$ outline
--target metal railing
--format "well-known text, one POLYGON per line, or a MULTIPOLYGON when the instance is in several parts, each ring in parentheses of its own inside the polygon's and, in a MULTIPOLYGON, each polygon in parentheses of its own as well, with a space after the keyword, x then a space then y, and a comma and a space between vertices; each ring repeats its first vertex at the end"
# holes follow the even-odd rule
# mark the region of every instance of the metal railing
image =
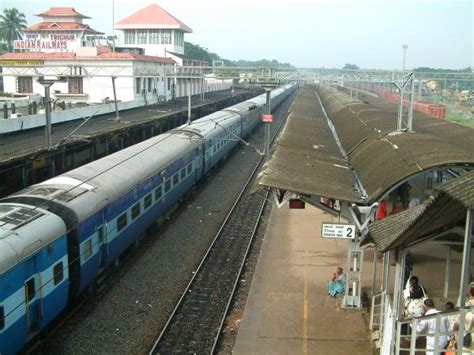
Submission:
POLYGON ((466 333, 465 328, 465 315, 469 312, 474 311, 469 307, 447 312, 441 312, 429 315, 405 320, 397 321, 396 326, 396 332, 394 348, 396 354, 438 354, 442 352, 446 349, 447 343, 451 338, 455 338, 457 342, 457 349, 451 351, 457 354, 471 354, 471 349, 463 349, 463 339, 466 333), (421 322, 429 322, 431 329, 433 320, 435 327, 434 331, 424 332, 418 332, 418 327, 421 322), (457 331, 449 329, 449 317, 456 317, 459 326, 457 331), (428 344, 424 347, 418 347, 417 341, 424 338, 428 344), (411 334, 402 334, 402 327, 405 332, 411 334))
POLYGON ((374 331, 377 330, 382 331, 383 319, 383 292, 380 292, 372 296, 371 305, 370 321, 369 326, 370 331, 374 331))

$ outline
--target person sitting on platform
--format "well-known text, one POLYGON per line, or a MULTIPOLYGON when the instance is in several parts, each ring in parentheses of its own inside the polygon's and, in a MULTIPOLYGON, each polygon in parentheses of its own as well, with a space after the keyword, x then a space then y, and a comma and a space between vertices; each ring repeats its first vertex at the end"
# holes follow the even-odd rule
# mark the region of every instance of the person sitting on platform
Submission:
POLYGON ((336 298, 340 295, 345 293, 346 283, 346 276, 343 272, 343 269, 340 267, 338 267, 335 272, 331 281, 329 281, 328 286, 328 291, 331 296, 336 298))

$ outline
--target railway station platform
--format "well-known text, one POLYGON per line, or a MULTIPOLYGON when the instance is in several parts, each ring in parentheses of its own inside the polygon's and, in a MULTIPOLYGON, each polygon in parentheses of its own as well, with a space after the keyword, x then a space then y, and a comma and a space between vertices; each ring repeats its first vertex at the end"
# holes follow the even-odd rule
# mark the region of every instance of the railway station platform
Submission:
MULTIPOLYGON (((341 309, 341 300, 330 297, 327 292, 327 284, 337 266, 345 267, 347 263, 347 240, 321 239, 321 222, 338 222, 336 218, 307 204, 305 209, 289 209, 287 205, 280 208, 273 207, 242 319, 233 352, 235 354, 368 354, 375 353, 371 344, 369 330, 369 315, 366 310, 341 309)), ((364 268, 370 268, 370 262, 368 257, 364 264, 364 268)), ((368 286, 371 280, 365 280, 363 286, 368 286)))
MULTIPOLYGON (((94 116, 86 122, 86 118, 54 124, 51 138, 53 149, 47 150, 45 145, 45 128, 41 127, 0 135, 0 181, 5 182, 0 187, 0 197, 4 196, 72 169, 159 134, 163 133, 180 125, 187 121, 187 96, 161 105, 151 105, 120 112, 120 121, 116 121, 115 113, 94 116)), ((192 118, 198 118, 258 95, 260 92, 250 88, 237 88, 233 94, 230 90, 206 93, 204 102, 199 94, 192 97, 192 118)))

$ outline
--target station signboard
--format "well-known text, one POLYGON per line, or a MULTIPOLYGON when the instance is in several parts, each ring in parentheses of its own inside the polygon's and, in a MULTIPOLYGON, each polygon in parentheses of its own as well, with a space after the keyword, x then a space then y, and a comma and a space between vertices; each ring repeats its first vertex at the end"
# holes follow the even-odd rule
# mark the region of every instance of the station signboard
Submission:
POLYGON ((305 203, 303 200, 295 198, 291 198, 293 199, 289 199, 289 208, 292 209, 305 209, 305 203))
POLYGON ((356 226, 352 224, 344 224, 340 223, 336 224, 323 222, 322 227, 321 234, 323 238, 342 239, 355 239, 356 226))
POLYGON ((262 122, 271 123, 273 122, 273 115, 269 114, 263 114, 262 117, 262 122))

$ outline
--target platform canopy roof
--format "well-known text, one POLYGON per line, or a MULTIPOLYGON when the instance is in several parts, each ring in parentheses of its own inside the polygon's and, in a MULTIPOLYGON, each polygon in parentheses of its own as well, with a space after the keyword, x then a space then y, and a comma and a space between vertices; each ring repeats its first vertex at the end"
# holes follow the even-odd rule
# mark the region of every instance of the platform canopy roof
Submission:
POLYGON ((416 207, 388 217, 381 221, 375 222, 370 228, 368 237, 360 245, 375 244, 379 251, 384 252, 391 249, 412 245, 420 241, 436 236, 447 242, 459 242, 464 239, 463 228, 467 209, 474 209, 474 170, 437 187, 438 192, 435 196, 416 207))
POLYGON ((254 189, 270 188, 297 193, 332 198, 363 205, 369 205, 379 200, 401 183, 412 176, 425 170, 456 166, 474 167, 474 129, 459 124, 414 113, 414 132, 396 132, 396 113, 387 111, 368 102, 380 99, 361 94, 359 97, 364 101, 354 101, 347 95, 328 88, 318 88, 314 86, 305 86, 299 93, 289 111, 287 124, 273 149, 270 157, 257 179, 254 189), (321 108, 320 100, 324 104, 325 113, 321 108), (329 124, 333 124, 333 131, 329 124), (325 111, 330 119, 326 118, 325 111))

